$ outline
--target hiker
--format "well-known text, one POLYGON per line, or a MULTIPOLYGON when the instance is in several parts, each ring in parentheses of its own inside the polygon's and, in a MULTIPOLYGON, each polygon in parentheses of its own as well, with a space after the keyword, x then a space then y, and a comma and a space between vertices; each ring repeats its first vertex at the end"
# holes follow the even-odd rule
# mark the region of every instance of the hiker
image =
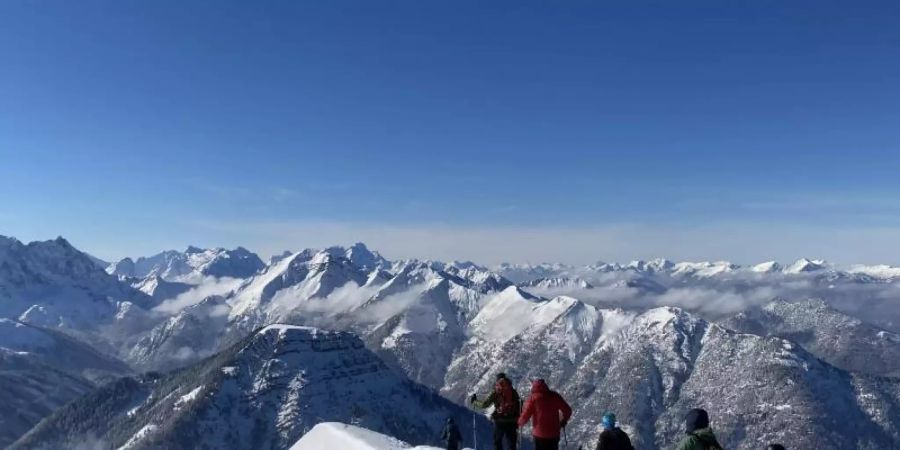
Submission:
POLYGON ((503 450, 503 440, 506 440, 509 450, 517 450, 518 427, 516 423, 520 409, 520 397, 505 374, 501 372, 497 375, 494 390, 484 401, 478 401, 476 394, 472 394, 470 401, 473 406, 480 409, 484 409, 493 406, 494 410, 492 414, 494 450, 503 450))
POLYGON ((692 409, 685 416, 685 436, 677 446, 677 450, 723 450, 721 446, 717 441, 715 435, 710 427, 708 413, 702 409, 692 409))
POLYGON ((767 446, 767 450, 786 450, 786 449, 783 445, 779 444, 771 444, 767 446))
POLYGON ((442 441, 446 442, 446 450, 460 450, 462 442, 462 435, 453 418, 449 417, 447 420, 441 436, 442 441))
POLYGON ((519 418, 518 425, 523 427, 532 417, 532 434, 535 445, 535 450, 559 450, 560 430, 565 427, 572 414, 572 409, 558 392, 551 391, 543 379, 538 379, 533 382, 531 393, 519 418))
POLYGON ((603 429, 600 434, 596 448, 596 450, 635 450, 627 433, 626 433, 617 426, 616 417, 612 412, 606 412, 601 419, 601 424, 603 429))

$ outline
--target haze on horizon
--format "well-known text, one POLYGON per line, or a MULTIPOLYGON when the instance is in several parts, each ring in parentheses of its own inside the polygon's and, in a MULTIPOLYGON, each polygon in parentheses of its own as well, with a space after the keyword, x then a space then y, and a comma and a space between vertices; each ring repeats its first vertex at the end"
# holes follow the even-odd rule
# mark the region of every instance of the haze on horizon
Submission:
POLYGON ((0 18, 0 233, 28 241, 64 236, 80 248, 108 260, 188 246, 244 246, 265 256, 285 250, 362 242, 390 257, 472 260, 479 263, 556 261, 577 264, 659 257, 681 260, 728 260, 742 264, 809 257, 843 263, 900 263, 900 105, 900 4, 883 0, 861 4, 808 2, 739 4, 705 1, 682 4, 509 3, 333 2, 278 2, 261 5, 244 2, 3 2, 0 18))

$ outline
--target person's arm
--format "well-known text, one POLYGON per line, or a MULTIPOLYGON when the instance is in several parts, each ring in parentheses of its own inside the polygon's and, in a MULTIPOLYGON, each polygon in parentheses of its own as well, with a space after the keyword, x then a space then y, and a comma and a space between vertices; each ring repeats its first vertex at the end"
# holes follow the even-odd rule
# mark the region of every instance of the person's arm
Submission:
POLYGON ((525 406, 518 420, 518 425, 521 429, 531 418, 533 414, 534 410, 534 405, 533 398, 529 397, 525 404, 525 406))
POLYGON ((568 403, 564 399, 561 395, 557 395, 559 402, 559 409, 563 415, 561 423, 563 424, 563 428, 568 423, 571 417, 572 413, 572 409, 568 403))
POLYGON ((495 404, 497 396, 496 392, 492 392, 486 399, 482 401, 476 400, 471 403, 476 408, 481 409, 485 409, 495 404))

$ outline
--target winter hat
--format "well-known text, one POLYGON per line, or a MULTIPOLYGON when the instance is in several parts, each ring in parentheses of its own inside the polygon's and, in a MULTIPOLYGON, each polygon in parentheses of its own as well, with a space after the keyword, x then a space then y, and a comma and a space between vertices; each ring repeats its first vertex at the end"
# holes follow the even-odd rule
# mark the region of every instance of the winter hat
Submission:
POLYGON ((786 450, 784 446, 780 444, 771 444, 767 446, 767 450, 786 450))
POLYGON ((698 409, 693 409, 688 412, 685 417, 685 431, 688 435, 700 429, 709 428, 709 418, 708 414, 705 410, 697 408, 698 409))
POLYGON ((602 417, 601 424, 606 429, 612 429, 616 427, 616 415, 610 412, 606 412, 602 417))
POLYGON ((503 372, 501 372, 497 374, 496 377, 497 380, 506 379, 507 377, 505 373, 503 372))

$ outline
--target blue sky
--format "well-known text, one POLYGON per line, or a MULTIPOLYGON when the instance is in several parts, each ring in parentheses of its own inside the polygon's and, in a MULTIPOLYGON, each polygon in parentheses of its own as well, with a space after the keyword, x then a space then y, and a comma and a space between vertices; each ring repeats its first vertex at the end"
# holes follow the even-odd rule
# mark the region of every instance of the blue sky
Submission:
POLYGON ((66 236, 78 246, 107 258, 150 253, 166 248, 244 245, 261 253, 362 240, 394 257, 586 262, 656 256, 744 261, 820 256, 843 262, 900 262, 900 9, 900 2, 501 2, 239 1, 80 2, 19 0, 0 3, 0 233, 27 240, 66 236))

